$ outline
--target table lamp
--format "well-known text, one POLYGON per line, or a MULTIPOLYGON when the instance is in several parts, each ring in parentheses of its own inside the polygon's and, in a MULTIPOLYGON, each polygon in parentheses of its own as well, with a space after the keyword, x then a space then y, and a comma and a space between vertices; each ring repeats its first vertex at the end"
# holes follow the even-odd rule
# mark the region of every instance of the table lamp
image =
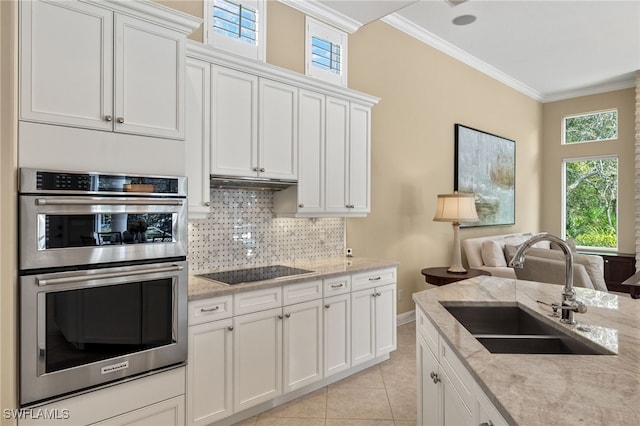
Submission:
POLYGON ((452 222, 454 233, 453 260, 451 265, 447 272, 454 273, 463 274, 468 271, 462 266, 459 231, 460 222, 470 222, 479 220, 475 206, 475 199, 474 194, 466 193, 458 193, 457 191, 452 194, 438 194, 438 199, 436 211, 433 220, 435 221, 452 222))

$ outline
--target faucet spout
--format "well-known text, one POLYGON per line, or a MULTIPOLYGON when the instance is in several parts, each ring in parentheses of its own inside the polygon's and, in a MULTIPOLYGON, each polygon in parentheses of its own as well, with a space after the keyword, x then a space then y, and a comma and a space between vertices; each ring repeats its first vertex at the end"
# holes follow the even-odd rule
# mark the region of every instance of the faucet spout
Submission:
POLYGON ((548 241, 553 242, 559 245, 565 256, 565 278, 562 292, 561 315, 561 322, 569 324, 575 324, 574 312, 582 312, 586 311, 586 306, 576 301, 576 294, 573 285, 573 255, 570 248, 565 241, 558 237, 547 233, 541 233, 524 242, 518 249, 509 263, 509 266, 516 268, 523 268, 525 261, 525 254, 527 250, 537 243, 543 241, 548 241))

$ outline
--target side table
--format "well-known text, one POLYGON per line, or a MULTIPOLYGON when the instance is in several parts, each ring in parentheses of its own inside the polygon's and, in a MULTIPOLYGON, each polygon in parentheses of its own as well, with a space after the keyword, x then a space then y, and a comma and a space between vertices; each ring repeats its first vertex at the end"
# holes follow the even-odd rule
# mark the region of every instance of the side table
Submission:
POLYGON ((448 267, 432 267, 422 269, 421 272, 424 276, 427 283, 440 286, 482 275, 488 276, 492 275, 489 272, 478 269, 467 269, 467 272, 463 274, 459 273, 451 273, 447 272, 448 267))

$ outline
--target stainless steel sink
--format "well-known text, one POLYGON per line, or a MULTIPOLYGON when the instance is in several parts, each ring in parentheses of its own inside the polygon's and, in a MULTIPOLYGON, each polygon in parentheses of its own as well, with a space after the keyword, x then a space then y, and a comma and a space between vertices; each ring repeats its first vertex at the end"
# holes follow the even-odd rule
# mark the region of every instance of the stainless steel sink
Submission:
POLYGON ((476 305, 442 304, 490 353, 536 354, 608 355, 612 353, 596 345, 590 345, 538 318, 518 306, 512 305, 476 305))

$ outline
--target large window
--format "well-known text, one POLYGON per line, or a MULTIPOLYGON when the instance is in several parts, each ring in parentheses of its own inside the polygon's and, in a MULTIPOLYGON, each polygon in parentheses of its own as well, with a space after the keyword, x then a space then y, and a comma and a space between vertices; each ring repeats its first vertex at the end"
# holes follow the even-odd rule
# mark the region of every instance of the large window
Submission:
POLYGON ((578 246, 602 249, 616 249, 618 241, 617 228, 618 158, 614 156, 575 159, 564 159, 564 238, 573 238, 578 246))
POLYGON ((618 123, 618 115, 617 110, 604 111, 570 116, 564 117, 564 122, 563 143, 568 144, 609 140, 613 139, 617 139, 618 123))
POLYGON ((266 0, 206 0, 206 42, 218 48, 256 60, 264 61, 265 53, 265 30, 266 0))

